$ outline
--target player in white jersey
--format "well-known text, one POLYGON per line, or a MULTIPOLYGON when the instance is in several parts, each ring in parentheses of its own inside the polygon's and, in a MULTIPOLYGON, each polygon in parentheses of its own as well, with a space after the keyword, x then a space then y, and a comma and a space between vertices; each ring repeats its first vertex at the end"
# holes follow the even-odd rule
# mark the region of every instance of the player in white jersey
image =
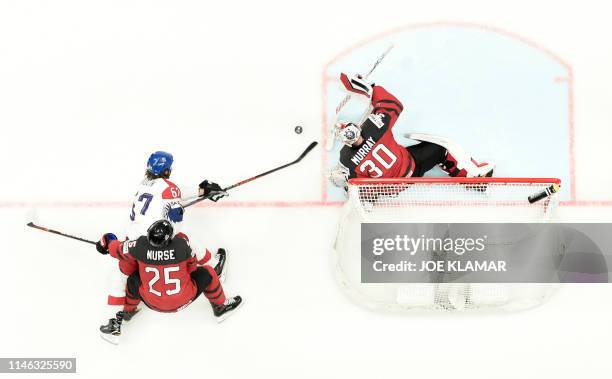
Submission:
MULTIPOLYGON (((136 240, 141 236, 146 235, 149 228, 152 224, 159 220, 165 219, 171 222, 174 232, 173 237, 181 232, 184 211, 181 202, 182 194, 180 188, 169 180, 172 169, 173 157, 169 152, 157 151, 149 156, 145 177, 140 184, 131 207, 128 224, 125 231, 125 239, 136 240)), ((110 314, 114 315, 121 310, 126 302, 126 288, 127 276, 114 266, 109 278, 109 289, 108 302, 110 314)), ((219 249, 213 258, 209 250, 193 248, 198 260, 199 265, 215 263, 214 269, 223 281, 223 268, 226 258, 225 249, 219 249)), ((214 202, 227 195, 218 184, 204 180, 199 186, 197 196, 206 196, 214 202)))
POLYGON ((173 225, 175 234, 179 232, 182 224, 182 217, 183 210, 180 203, 181 195, 180 189, 173 183, 164 178, 159 178, 153 179, 145 178, 140 185, 134 197, 130 214, 130 222, 126 228, 126 235, 128 239, 133 240, 147 233, 149 226, 156 221, 162 219, 168 219, 173 225))
MULTIPOLYGON (((179 233, 182 224, 183 212, 181 204, 182 193, 179 187, 169 180, 172 168, 173 158, 171 154, 163 151, 157 151, 151 155, 148 161, 145 177, 141 183, 135 195, 130 214, 130 222, 126 229, 127 239, 135 239, 146 234, 150 225, 161 219, 166 219, 171 222, 174 229, 174 234, 179 233)), ((209 195, 214 202, 227 195, 218 184, 204 180, 198 188, 198 196, 209 195)))

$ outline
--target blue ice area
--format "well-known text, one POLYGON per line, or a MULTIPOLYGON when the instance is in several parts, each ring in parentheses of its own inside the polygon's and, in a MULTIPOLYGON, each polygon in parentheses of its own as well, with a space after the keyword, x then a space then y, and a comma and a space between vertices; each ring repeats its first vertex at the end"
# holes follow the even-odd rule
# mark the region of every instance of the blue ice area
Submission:
MULTIPOLYGON (((370 78, 384 87, 403 101, 404 109, 394 129, 396 139, 410 145, 416 142, 404 138, 403 134, 413 132, 436 134, 452 138, 466 149, 478 161, 494 161, 497 165, 495 176, 526 177, 559 177, 564 184, 561 199, 569 199, 570 177, 568 84, 566 67, 546 53, 515 38, 493 31, 473 27, 437 26, 403 31, 377 40, 356 49, 328 66, 326 74, 332 78, 337 78, 341 72, 365 74, 384 50, 393 43, 394 47, 370 78)), ((332 123, 336 106, 346 94, 338 81, 332 80, 327 83, 327 119, 332 123)), ((368 103, 358 99, 351 101, 338 117, 343 120, 358 121, 368 103)), ((328 199, 332 201, 343 200, 343 194, 336 188, 328 184, 328 199)), ((340 145, 337 141, 335 148, 328 156, 329 168, 337 164, 340 145)), ((428 176, 445 176, 441 170, 431 170, 428 176)))

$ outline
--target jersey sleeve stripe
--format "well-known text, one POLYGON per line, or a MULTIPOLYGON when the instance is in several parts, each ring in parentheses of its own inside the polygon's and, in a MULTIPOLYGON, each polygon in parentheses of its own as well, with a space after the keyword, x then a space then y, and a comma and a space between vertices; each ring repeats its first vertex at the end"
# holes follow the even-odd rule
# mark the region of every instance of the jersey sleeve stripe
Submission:
MULTIPOLYGON (((207 299, 211 301, 217 299, 223 295, 224 295, 223 291, 219 291, 217 295, 211 296, 212 295, 207 296, 207 299)), ((208 295, 208 292, 207 293, 208 295)))
POLYGON ((377 105, 382 103, 386 103, 396 105, 402 112, 403 110, 403 105, 397 101, 389 99, 382 99, 377 102, 377 105))
POLYGON ((379 113, 381 110, 387 113, 391 113, 394 112, 398 117, 400 112, 395 108, 390 108, 377 106, 377 107, 374 108, 374 113, 379 113))
POLYGON ((216 287, 214 289, 208 290, 204 290, 204 292, 209 294, 214 293, 219 290, 220 284, 219 282, 216 287))

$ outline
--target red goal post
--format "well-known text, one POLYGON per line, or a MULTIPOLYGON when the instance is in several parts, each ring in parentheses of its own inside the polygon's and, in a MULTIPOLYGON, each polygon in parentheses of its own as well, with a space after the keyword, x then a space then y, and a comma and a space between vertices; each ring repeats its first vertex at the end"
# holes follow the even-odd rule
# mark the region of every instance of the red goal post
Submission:
POLYGON ((405 178, 357 178, 349 179, 349 184, 357 185, 372 184, 398 184, 402 183, 406 184, 419 183, 439 183, 446 184, 453 183, 460 184, 494 183, 541 184, 545 183, 556 184, 561 184, 561 180, 557 178, 540 178, 518 177, 476 177, 472 178, 462 177, 409 177, 405 178))

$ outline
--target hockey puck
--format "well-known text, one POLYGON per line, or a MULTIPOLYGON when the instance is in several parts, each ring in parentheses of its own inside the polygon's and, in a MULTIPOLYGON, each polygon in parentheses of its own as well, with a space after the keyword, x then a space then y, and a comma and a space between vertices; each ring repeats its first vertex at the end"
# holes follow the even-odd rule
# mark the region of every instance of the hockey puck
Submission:
POLYGON ((294 130, 296 134, 301 134, 303 130, 303 128, 302 127, 298 125, 299 126, 296 126, 294 130))

